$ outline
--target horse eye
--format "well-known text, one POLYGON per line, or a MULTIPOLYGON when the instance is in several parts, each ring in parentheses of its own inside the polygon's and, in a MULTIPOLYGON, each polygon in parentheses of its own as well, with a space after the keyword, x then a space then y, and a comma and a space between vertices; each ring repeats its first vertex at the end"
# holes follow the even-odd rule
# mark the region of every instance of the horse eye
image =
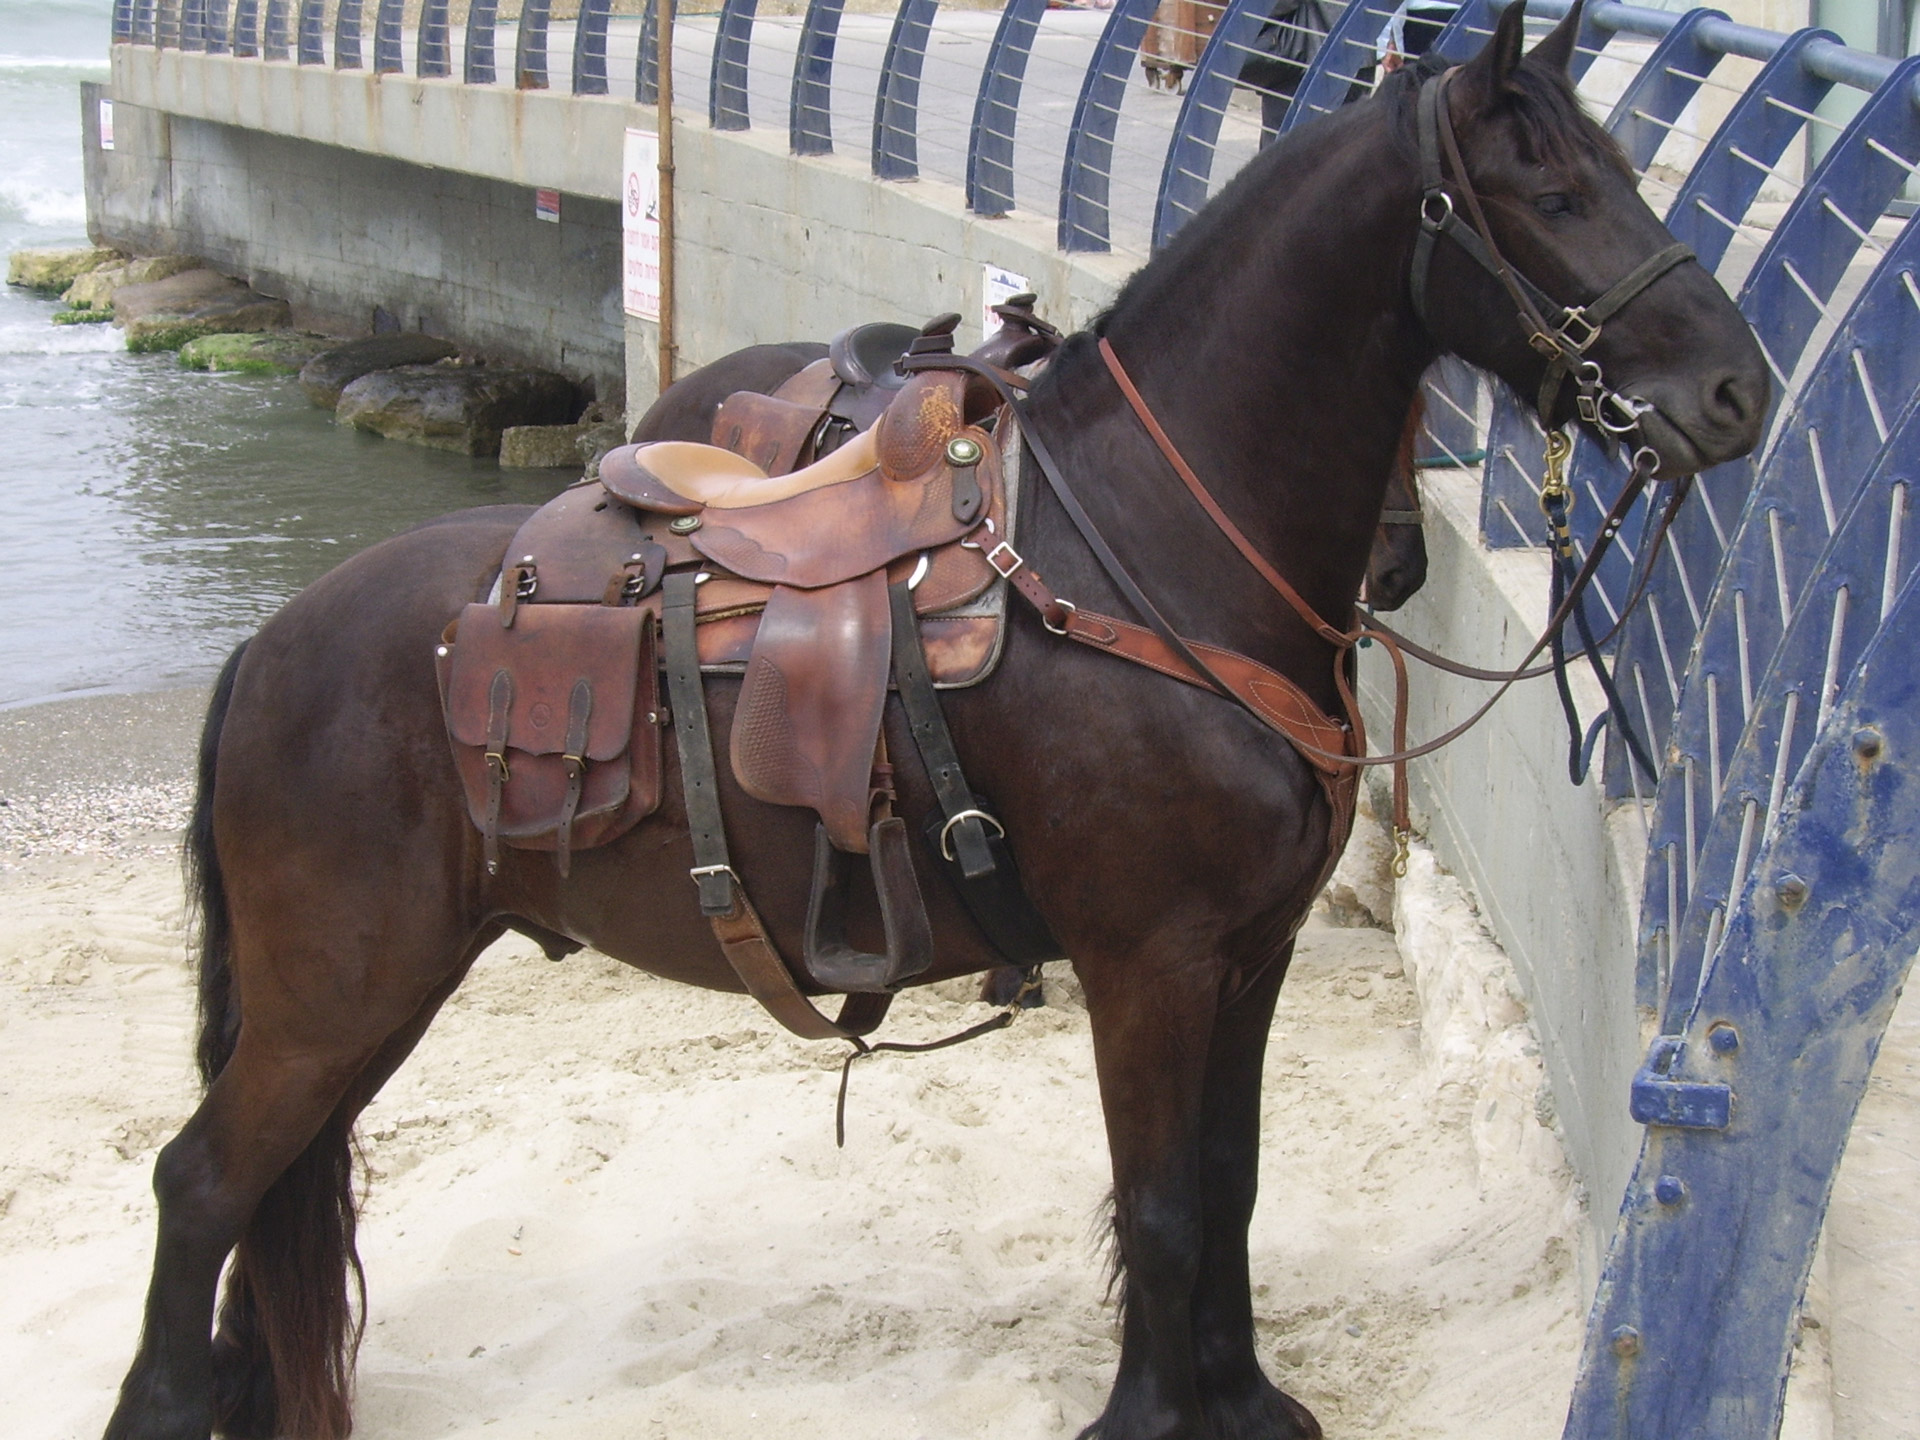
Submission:
POLYGON ((1573 207, 1570 199, 1565 193, 1546 193, 1537 197, 1534 203, 1538 213, 1551 218, 1560 218, 1572 213, 1573 207))

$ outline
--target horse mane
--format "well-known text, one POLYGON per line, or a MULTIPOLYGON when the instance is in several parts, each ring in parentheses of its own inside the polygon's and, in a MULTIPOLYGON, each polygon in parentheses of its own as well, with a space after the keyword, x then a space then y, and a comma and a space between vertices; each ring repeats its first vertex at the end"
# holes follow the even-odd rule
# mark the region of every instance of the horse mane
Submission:
MULTIPOLYGON (((1389 132, 1399 153, 1417 155, 1415 99, 1420 88, 1457 63, 1429 52, 1385 77, 1368 101, 1344 106, 1284 134, 1247 164, 1172 240, 1127 280, 1111 305, 1094 318, 1091 330, 1104 335, 1111 319, 1157 292, 1164 277, 1206 263, 1207 258, 1242 254, 1235 231, 1251 217, 1276 177, 1309 155, 1324 155, 1339 135, 1382 106, 1386 109, 1389 132)), ((1630 163, 1615 139, 1585 111, 1567 75, 1556 66, 1522 64, 1509 76, 1502 94, 1532 160, 1564 166, 1583 157, 1632 179, 1630 163)))

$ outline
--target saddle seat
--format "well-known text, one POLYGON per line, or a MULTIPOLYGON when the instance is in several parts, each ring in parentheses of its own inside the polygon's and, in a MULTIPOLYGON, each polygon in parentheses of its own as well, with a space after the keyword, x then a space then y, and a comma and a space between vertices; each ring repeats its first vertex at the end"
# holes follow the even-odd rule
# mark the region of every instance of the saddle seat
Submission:
POLYGON ((877 438, 871 429, 807 467, 781 475, 771 475, 749 459, 719 446, 681 441, 664 441, 618 448, 602 458, 600 480, 612 494, 636 508, 672 516, 697 513, 703 508, 742 509, 775 503, 809 491, 854 480, 873 469, 877 462, 877 438))

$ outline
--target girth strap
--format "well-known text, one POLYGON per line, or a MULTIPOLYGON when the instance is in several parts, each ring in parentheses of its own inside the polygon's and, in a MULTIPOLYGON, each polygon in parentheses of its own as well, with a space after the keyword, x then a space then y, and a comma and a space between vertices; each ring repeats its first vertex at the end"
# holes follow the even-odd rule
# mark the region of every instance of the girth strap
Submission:
POLYGON ((894 676, 915 744, 936 796, 940 811, 930 819, 923 834, 930 852, 937 856, 974 922, 1007 963, 1029 967, 1066 957, 1063 949, 1026 896, 1004 829, 969 787, 928 670, 909 587, 900 583, 891 586, 894 676))
POLYGON ((892 1001, 889 994, 849 995, 836 1020, 828 1020, 799 989, 730 865, 697 650, 695 619, 696 578, 691 572, 669 575, 664 585, 662 622, 665 664, 688 823, 696 863, 689 873, 698 886, 701 907, 724 954, 750 995, 793 1033, 809 1039, 856 1039, 878 1027, 892 1001))

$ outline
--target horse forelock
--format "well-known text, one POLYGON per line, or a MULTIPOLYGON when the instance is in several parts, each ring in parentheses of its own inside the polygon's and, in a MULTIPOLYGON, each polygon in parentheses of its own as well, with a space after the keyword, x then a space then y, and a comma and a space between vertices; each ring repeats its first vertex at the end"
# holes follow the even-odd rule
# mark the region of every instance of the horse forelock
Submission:
POLYGON ((1553 66, 1522 64, 1509 78, 1502 97, 1521 128, 1522 141, 1535 161, 1564 166, 1581 159, 1590 160, 1633 182, 1629 160, 1615 139, 1585 111, 1566 73, 1553 66))

